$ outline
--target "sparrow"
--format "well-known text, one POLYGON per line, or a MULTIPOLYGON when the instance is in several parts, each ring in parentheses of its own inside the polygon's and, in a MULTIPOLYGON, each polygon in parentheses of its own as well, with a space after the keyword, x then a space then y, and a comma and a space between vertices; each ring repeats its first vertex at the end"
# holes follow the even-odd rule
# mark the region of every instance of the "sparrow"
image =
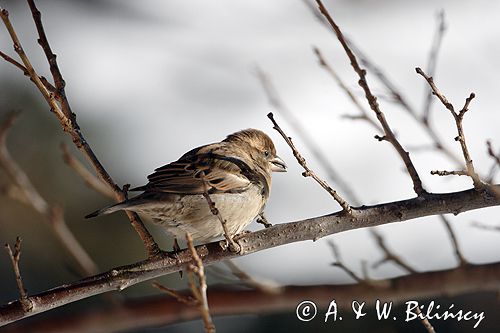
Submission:
POLYGON ((263 215, 263 211, 270 194, 272 172, 285 172, 287 167, 284 161, 277 156, 275 147, 270 137, 260 130, 246 129, 229 135, 222 141, 195 148, 186 153, 176 161, 158 168, 148 176, 148 184, 129 190, 144 192, 134 197, 84 216, 90 218, 123 210, 133 211, 150 217, 153 222, 161 226, 177 240, 185 237, 186 233, 190 233, 195 242, 208 242, 224 235, 222 225, 217 216, 212 213, 205 195, 207 194, 226 223, 231 238, 240 233, 257 217, 263 215))

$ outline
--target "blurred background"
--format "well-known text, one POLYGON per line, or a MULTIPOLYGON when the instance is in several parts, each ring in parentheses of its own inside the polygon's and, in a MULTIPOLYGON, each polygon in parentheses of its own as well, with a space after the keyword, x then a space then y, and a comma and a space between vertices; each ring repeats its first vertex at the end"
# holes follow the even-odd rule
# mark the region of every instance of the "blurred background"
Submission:
MULTIPOLYGON (((353 103, 318 64, 311 47, 320 47, 326 59, 364 104, 363 96, 347 58, 333 34, 313 14, 303 1, 124 1, 39 1, 38 5, 50 41, 67 84, 66 92, 83 132, 97 156, 118 184, 143 185, 153 169, 176 159, 193 147, 221 140, 228 134, 248 127, 262 129, 273 138, 280 156, 289 163, 289 173, 275 175, 266 213, 270 223, 281 223, 322 215, 340 209, 330 196, 310 179, 304 178, 290 151, 265 115, 272 110, 281 126, 293 139, 313 170, 326 178, 324 167, 315 160, 285 117, 270 106, 256 74, 258 67, 266 73, 286 105, 363 204, 374 204, 414 197, 412 184, 399 157, 390 144, 372 139, 377 132, 366 122, 346 119, 341 115, 357 113, 353 103)), ((487 155, 485 141, 491 139, 495 148, 500 146, 499 115, 497 104, 500 53, 498 17, 500 2, 483 0, 457 1, 338 0, 325 2, 341 29, 370 59, 384 69, 420 114, 429 87, 413 68, 420 65, 425 71, 440 9, 445 12, 447 26, 438 59, 435 81, 441 90, 458 109, 472 91, 477 94, 463 123, 473 161, 479 173, 487 176, 493 161, 487 155)), ((66 141, 74 155, 83 161, 32 83, 16 67, 2 61, 0 65, 0 115, 3 119, 9 111, 20 110, 22 114, 10 132, 7 144, 10 152, 48 203, 62 205, 69 227, 102 271, 144 258, 144 247, 122 213, 87 221, 82 216, 111 202, 88 187, 62 160, 59 144, 66 141)), ((17 201, 3 195, 0 204, 0 242, 13 244, 17 235, 23 238, 21 266, 27 291, 35 293, 78 279, 74 263, 39 214, 17 201)), ((248 273, 283 285, 341 284, 354 282, 342 271, 330 265, 333 258, 326 238, 315 242, 301 242, 257 253, 235 261, 248 273)), ((464 177, 431 177, 430 170, 456 170, 454 163, 438 152, 416 149, 432 143, 423 129, 400 106, 388 100, 386 89, 369 73, 368 82, 380 97, 381 107, 402 145, 407 147, 427 189, 432 192, 456 191, 471 188, 471 181, 464 177)), ((448 234, 436 216, 376 228, 391 248, 420 272, 451 268, 457 265, 448 234)), ((490 208, 449 217, 467 261, 478 264, 499 261, 499 233, 473 228, 474 222, 498 226, 498 208, 490 208)), ((292 313, 266 314, 216 318, 215 324, 220 332, 328 331, 332 328, 319 320, 309 323, 299 322, 292 313)), ((0 6, 7 9, 26 51, 40 75, 51 76, 43 54, 36 42, 36 31, 26 2, 0 0, 0 6)), ((327 237, 336 243, 351 270, 361 274, 361 261, 376 262, 383 255, 367 230, 355 230, 327 237)), ((486 319, 476 331, 493 332, 498 319, 493 317, 500 309, 494 296, 474 295, 447 300, 486 312, 486 319)), ((460 157, 454 122, 448 111, 434 101, 430 120, 447 147, 460 157)), ((403 332, 423 332, 421 324, 364 321, 342 322, 342 331, 403 332)), ((7 253, 0 255, 0 304, 19 298, 7 253)), ((203 328, 198 321, 159 328, 141 328, 134 332, 198 332, 203 328)), ((103 298, 95 297, 37 317, 51 316, 101 304, 103 298)), ((371 278, 387 278, 405 274, 397 266, 386 264, 369 271, 371 278)), ((470 322, 435 322, 438 332, 471 332, 470 322)), ((124 290, 124 298, 135 298, 158 293, 147 283, 124 290)), ((187 282, 174 273, 159 280, 172 288, 184 289, 187 282)), ((2 25, 0 36, 0 49, 14 57, 10 39, 2 25)), ((156 227, 147 225, 163 248, 171 248, 171 240, 156 227)), ((228 283, 209 273, 209 284, 228 283)), ((11 181, 0 171, 0 186, 6 187, 11 181)), ((252 223, 251 231, 261 227, 252 223)))

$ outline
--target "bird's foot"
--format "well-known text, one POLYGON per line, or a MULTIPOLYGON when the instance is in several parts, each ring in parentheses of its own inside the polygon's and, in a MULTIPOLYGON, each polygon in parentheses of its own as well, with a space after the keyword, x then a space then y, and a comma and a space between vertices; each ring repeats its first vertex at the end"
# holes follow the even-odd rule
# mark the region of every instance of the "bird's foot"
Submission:
POLYGON ((222 240, 218 243, 224 251, 228 250, 233 253, 241 253, 242 249, 242 248, 238 241, 243 235, 245 233, 249 233, 249 231, 245 231, 241 233, 236 235, 229 239, 222 240))
POLYGON ((273 225, 269 222, 264 214, 264 212, 261 212, 258 216, 256 222, 260 224, 263 224, 265 228, 268 228, 272 226, 273 225))

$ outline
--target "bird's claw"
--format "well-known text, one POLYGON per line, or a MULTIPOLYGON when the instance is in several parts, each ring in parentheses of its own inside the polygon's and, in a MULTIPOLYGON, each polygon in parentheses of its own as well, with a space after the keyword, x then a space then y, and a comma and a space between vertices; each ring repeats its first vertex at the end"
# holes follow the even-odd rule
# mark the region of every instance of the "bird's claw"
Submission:
POLYGON ((263 224, 265 228, 268 228, 272 226, 273 225, 269 222, 264 214, 264 212, 263 212, 259 214, 257 219, 256 222, 260 224, 263 224))

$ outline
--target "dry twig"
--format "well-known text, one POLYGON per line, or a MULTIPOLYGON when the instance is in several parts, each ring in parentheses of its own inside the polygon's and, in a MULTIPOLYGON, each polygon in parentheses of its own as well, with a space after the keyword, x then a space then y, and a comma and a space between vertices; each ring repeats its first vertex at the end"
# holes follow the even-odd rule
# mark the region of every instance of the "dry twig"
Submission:
MULTIPOLYGON (((436 333, 436 332, 426 316, 425 315, 422 319, 421 317, 421 321, 423 325, 429 333, 436 333)), ((416 310, 417 315, 421 316, 421 311, 419 307, 417 307, 416 310)))
POLYGON ((272 121, 274 129, 279 132, 289 146, 292 150, 294 156, 297 160, 300 165, 304 168, 305 172, 301 173, 305 177, 311 177, 327 191, 340 205, 344 211, 350 215, 352 214, 352 210, 350 206, 334 189, 329 186, 327 182, 318 177, 307 165, 305 160, 296 148, 292 141, 290 137, 287 136, 276 122, 272 113, 270 113, 266 116, 272 121))
POLYGON ((244 271, 237 265, 231 260, 227 260, 223 262, 230 270, 232 274, 236 277, 244 284, 253 288, 264 292, 270 294, 278 294, 282 292, 283 288, 273 281, 265 281, 254 277, 244 271))
POLYGON ((489 183, 492 183, 495 177, 495 174, 498 168, 500 168, 500 152, 496 153, 494 151, 492 144, 490 140, 486 140, 488 141, 486 142, 488 155, 493 159, 493 163, 488 174, 487 180, 485 180, 489 183))
POLYGON ((421 68, 417 67, 416 72, 426 79, 433 93, 451 113, 455 121, 458 134, 458 136, 454 139, 460 143, 467 170, 467 174, 472 180, 475 188, 479 190, 483 188, 483 184, 479 176, 475 171, 473 163, 468 150, 462 124, 465 113, 468 111, 470 102, 475 98, 475 94, 473 93, 467 98, 463 107, 460 111, 456 112, 454 107, 440 91, 435 84, 433 78, 425 74, 425 73, 421 68))
POLYGON ((177 291, 170 288, 164 286, 155 281, 155 282, 152 283, 152 286, 169 295, 173 297, 178 301, 184 304, 189 305, 197 305, 198 303, 196 299, 189 295, 186 295, 178 293, 177 291))
POLYGON ((467 171, 463 170, 450 171, 442 170, 433 170, 429 172, 432 175, 444 176, 455 175, 462 176, 466 176, 468 175, 467 171))
POLYGON ((207 295, 207 287, 203 263, 194 246, 191 235, 187 232, 186 237, 188 248, 192 256, 194 264, 188 264, 188 272, 189 284, 192 294, 196 298, 202 318, 206 333, 215 332, 215 327, 212 321, 209 309, 207 295), (193 276, 196 276, 198 281, 198 286, 196 283, 193 276))
POLYGON ((204 178, 203 173, 201 173, 201 179, 203 182, 204 187, 204 191, 203 195, 206 200, 210 210, 213 215, 217 217, 221 224, 227 244, 223 247, 228 249, 232 252, 238 253, 241 251, 241 247, 235 242, 233 238, 236 235, 231 235, 227 226, 227 221, 221 216, 220 212, 211 198, 208 192, 207 184, 204 178))
POLYGON ((115 197, 114 192, 100 179, 95 176, 79 161, 71 154, 66 144, 61 142, 61 147, 63 159, 65 163, 77 173, 84 181, 86 185, 105 196, 114 199, 115 197))
POLYGON ((257 76, 261 84, 268 99, 270 105, 276 109, 290 125, 294 130, 307 148, 322 167, 330 180, 338 186, 355 205, 359 205, 360 203, 352 188, 345 182, 330 162, 328 158, 319 148, 307 131, 303 127, 300 120, 288 109, 281 99, 269 76, 259 68, 256 69, 257 76))
POLYGON ((15 198, 32 207, 35 211, 39 213, 53 230, 57 238, 75 260, 82 275, 91 275, 96 274, 98 270, 96 265, 68 227, 64 219, 63 209, 56 205, 49 205, 32 184, 28 177, 12 158, 7 148, 6 144, 7 134, 19 113, 11 112, 0 127, 0 165, 14 184, 18 194, 15 198))
POLYGON ((355 72, 356 72, 359 78, 358 82, 365 93, 365 96, 371 108, 375 113, 385 133, 383 138, 387 141, 391 143, 401 157, 412 180, 415 193, 419 196, 423 195, 427 193, 423 187, 421 180, 411 160, 408 152, 404 150, 404 149, 396 138, 385 118, 384 114, 380 109, 377 99, 372 93, 366 81, 366 70, 362 69, 359 65, 356 57, 350 48, 341 31, 337 24, 333 20, 329 13, 320 0, 316 0, 320 11, 325 17, 334 31, 338 39, 345 51, 355 72))
POLYGON ((17 236, 16 241, 13 252, 9 244, 5 244, 6 251, 7 251, 11 260, 13 268, 15 275, 16 281, 20 295, 20 302, 24 311, 29 313, 33 307, 33 305, 29 299, 26 290, 23 285, 22 278, 19 267, 19 263, 21 251, 21 238, 17 236))
POLYGON ((404 261, 397 255, 390 250, 385 243, 384 238, 377 232, 372 228, 371 231, 372 235, 375 239, 378 245, 384 254, 384 258, 373 264, 371 267, 376 268, 386 262, 391 261, 409 273, 414 274, 418 272, 404 261))
POLYGON ((439 216, 443 223, 447 231, 449 236, 452 243, 453 248, 455 256, 460 266, 463 266, 468 264, 467 260, 464 257, 461 250, 456 236, 454 231, 453 230, 449 221, 444 215, 439 216))
POLYGON ((192 296, 181 294, 174 290, 166 287, 156 282, 151 285, 173 297, 178 301, 184 304, 191 306, 196 305, 199 309, 200 314, 202 318, 206 332, 211 333, 215 332, 215 327, 212 320, 209 309, 207 297, 207 287, 203 263, 196 250, 193 244, 193 240, 191 235, 187 232, 186 238, 188 249, 192 257, 192 262, 187 264, 188 283, 192 296), (194 276, 197 277, 198 282, 196 282, 194 276))
MULTIPOLYGON (((440 10, 436 17, 436 29, 434 37, 429 55, 427 64, 426 68, 430 76, 434 76, 436 71, 437 59, 441 44, 442 44, 443 37, 447 27, 445 19, 445 14, 444 10, 440 10)), ((424 101, 424 105, 422 115, 422 121, 425 125, 429 123, 429 119, 432 101, 433 101, 431 91, 427 91, 424 101)))
POLYGON ((479 229, 490 231, 493 231, 500 232, 500 225, 494 226, 492 226, 484 224, 477 222, 475 222, 470 225, 479 229))
POLYGON ((339 86, 346 94, 358 110, 360 114, 356 115, 344 115, 344 118, 347 118, 355 120, 365 120, 374 128, 381 134, 383 130, 378 123, 377 123, 369 117, 368 113, 354 94, 349 88, 342 80, 340 77, 326 61, 319 48, 313 46, 313 50, 318 59, 319 64, 334 80, 339 86))
POLYGON ((339 249, 333 241, 329 240, 328 244, 332 251, 335 261, 331 264, 332 266, 340 268, 342 270, 349 276, 354 280, 359 283, 363 283, 367 281, 365 280, 364 280, 355 274, 350 268, 346 266, 342 259, 339 249))
MULTIPOLYGON (((22 47, 18 37, 10 21, 8 11, 4 9, 0 9, 0 16, 13 42, 14 49, 19 56, 31 80, 36 86, 46 101, 49 106, 51 111, 56 115, 64 131, 70 135, 75 145, 84 155, 93 167, 97 175, 111 188, 114 193, 115 200, 120 201, 125 200, 125 194, 122 190, 113 180, 104 168, 85 139, 76 120, 76 115, 72 112, 65 93, 65 83, 57 64, 56 56, 52 51, 45 33, 41 19, 41 15, 36 6, 33 0, 27 0, 38 32, 39 37, 38 41, 45 53, 55 85, 55 90, 47 81, 39 77, 22 47)), ((160 249, 153 239, 136 213, 126 211, 131 223, 141 238, 150 257, 160 253, 160 249)))

